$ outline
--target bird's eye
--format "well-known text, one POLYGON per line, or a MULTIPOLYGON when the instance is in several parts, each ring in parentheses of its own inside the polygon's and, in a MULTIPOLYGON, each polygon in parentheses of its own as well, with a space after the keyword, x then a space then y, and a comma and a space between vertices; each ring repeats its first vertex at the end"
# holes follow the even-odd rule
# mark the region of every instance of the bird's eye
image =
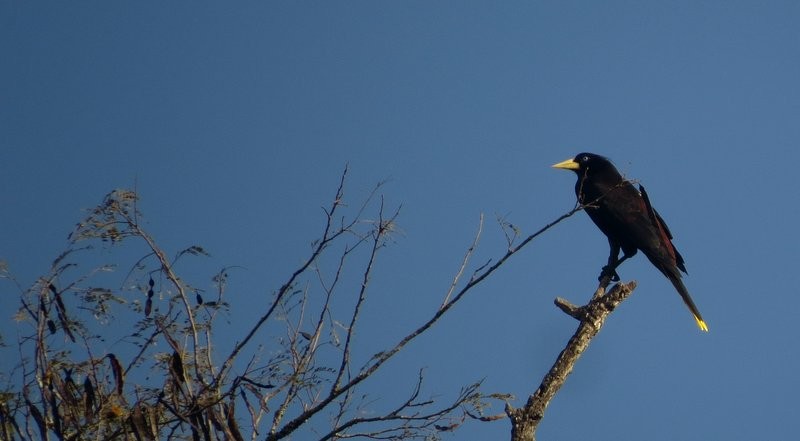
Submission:
POLYGON ((583 162, 587 162, 589 161, 589 157, 585 155, 583 157, 582 155, 581 161, 583 162))

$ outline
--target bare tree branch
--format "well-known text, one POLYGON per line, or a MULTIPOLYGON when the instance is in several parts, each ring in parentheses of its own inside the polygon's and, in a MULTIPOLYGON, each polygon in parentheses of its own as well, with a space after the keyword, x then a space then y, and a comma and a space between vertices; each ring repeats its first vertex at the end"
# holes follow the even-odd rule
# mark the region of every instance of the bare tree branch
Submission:
POLYGON ((535 441, 535 432, 544 415, 545 410, 572 371, 576 362, 602 327, 610 313, 634 291, 637 282, 618 283, 605 295, 605 289, 609 282, 610 277, 605 277, 587 305, 581 307, 577 307, 562 299, 556 299, 555 303, 563 311, 580 322, 576 331, 558 357, 554 364, 545 376, 535 393, 529 397, 525 406, 516 410, 508 403, 506 407, 506 412, 511 421, 512 426, 511 437, 512 441, 535 441))
MULTIPOLYGON (((49 272, 28 289, 20 289, 21 306, 16 317, 31 327, 19 341, 21 387, 0 403, 0 435, 16 431, 22 438, 63 439, 245 439, 239 421, 246 421, 247 438, 274 440, 307 435, 312 432, 325 439, 360 437, 375 439, 438 438, 438 433, 453 431, 467 420, 494 421, 499 417, 483 415, 488 400, 507 400, 507 396, 481 394, 479 382, 469 385, 450 401, 423 398, 422 370, 410 395, 384 412, 371 413, 378 400, 359 387, 393 357, 444 317, 455 305, 531 241, 582 208, 580 204, 520 242, 520 229, 501 219, 507 247, 498 257, 479 265, 466 277, 483 231, 484 215, 439 304, 404 336, 367 360, 360 368, 352 365, 358 346, 356 330, 364 312, 380 251, 391 243, 400 209, 387 211, 378 183, 361 204, 349 209, 343 197, 348 168, 344 168, 332 202, 324 208, 323 231, 299 265, 280 284, 255 320, 246 324, 237 342, 216 341, 215 317, 225 317, 230 306, 223 300, 230 266, 226 266, 211 277, 216 297, 203 299, 204 289, 190 285, 175 263, 191 255, 209 255, 196 244, 175 253, 173 260, 140 221, 137 193, 126 190, 113 190, 70 234, 69 249, 56 258, 49 272), (132 268, 110 285, 96 274, 109 271, 110 264, 76 277, 71 274, 97 242, 78 248, 77 241, 103 241, 103 248, 135 243, 132 268), (111 311, 112 304, 127 308, 129 322, 118 321, 111 311), (113 355, 103 341, 107 330, 114 330, 113 355), (213 355, 213 351, 224 347, 224 358, 213 355), (375 219, 364 214, 375 211, 375 219)), ((563 302, 561 308, 579 319, 590 312, 563 302)), ((12 280, 5 265, 0 264, 0 278, 12 280)))
MULTIPOLYGON (((401 350, 410 342, 423 333, 432 326, 470 291, 498 269, 506 261, 534 239, 560 222, 584 208, 577 204, 574 208, 527 237, 516 247, 512 246, 506 252, 495 264, 475 273, 465 285, 451 300, 440 307, 429 320, 403 338, 394 346, 387 350, 377 354, 363 367, 361 371, 348 382, 337 388, 332 389, 329 394, 316 405, 307 409, 292 420, 288 422, 279 430, 267 436, 266 441, 279 440, 289 435, 313 416, 326 407, 344 393, 353 388, 372 375, 386 362, 401 350)), ((473 244, 476 242, 482 228, 481 222, 473 244)), ((467 258, 471 255, 471 251, 467 251, 467 258)))
POLYGON ((238 354, 250 341, 256 333, 272 315, 284 297, 290 290, 299 276, 304 273, 330 243, 350 229, 358 221, 359 215, 349 224, 334 231, 333 221, 337 210, 341 205, 344 193, 344 186, 348 170, 345 166, 335 196, 330 209, 324 210, 326 214, 326 223, 322 237, 317 243, 310 257, 298 268, 292 274, 289 278, 278 290, 271 306, 256 322, 251 328, 242 341, 237 344, 225 360, 214 382, 216 384, 227 374, 238 354))

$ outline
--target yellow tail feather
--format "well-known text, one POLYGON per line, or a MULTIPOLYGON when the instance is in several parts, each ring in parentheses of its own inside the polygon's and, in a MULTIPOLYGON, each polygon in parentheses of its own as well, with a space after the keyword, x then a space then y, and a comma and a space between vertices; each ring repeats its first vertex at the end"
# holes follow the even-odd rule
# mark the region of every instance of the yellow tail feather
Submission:
POLYGON ((705 331, 703 332, 708 332, 708 327, 704 321, 700 318, 696 316, 694 317, 700 330, 705 331))

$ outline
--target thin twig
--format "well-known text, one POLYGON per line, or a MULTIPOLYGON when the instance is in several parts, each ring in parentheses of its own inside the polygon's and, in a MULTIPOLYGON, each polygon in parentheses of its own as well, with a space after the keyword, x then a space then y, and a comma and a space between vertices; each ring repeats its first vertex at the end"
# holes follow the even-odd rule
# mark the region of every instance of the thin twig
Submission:
POLYGON ((472 255, 476 249, 482 232, 484 217, 483 212, 480 215, 477 233, 475 235, 473 242, 467 250, 460 266, 442 303, 440 309, 447 305, 451 296, 455 289, 472 255))

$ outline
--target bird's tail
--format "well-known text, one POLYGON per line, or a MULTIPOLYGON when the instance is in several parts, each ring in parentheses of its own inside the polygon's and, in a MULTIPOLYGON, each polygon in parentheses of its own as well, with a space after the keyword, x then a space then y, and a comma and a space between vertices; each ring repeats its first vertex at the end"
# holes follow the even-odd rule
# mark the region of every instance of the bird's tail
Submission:
POLYGON ((708 332, 708 328, 699 311, 693 301, 687 289, 681 279, 679 274, 667 274, 667 276, 674 286, 691 312, 695 319, 698 327, 703 331, 708 332))

